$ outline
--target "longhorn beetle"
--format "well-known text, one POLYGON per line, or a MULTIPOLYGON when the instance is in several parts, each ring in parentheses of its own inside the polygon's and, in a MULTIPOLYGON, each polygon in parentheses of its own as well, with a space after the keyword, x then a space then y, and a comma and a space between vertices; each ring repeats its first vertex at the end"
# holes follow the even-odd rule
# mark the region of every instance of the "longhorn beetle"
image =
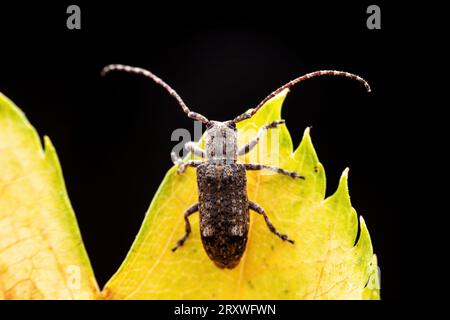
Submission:
POLYGON ((270 231, 283 240, 295 244, 286 234, 280 233, 271 222, 264 209, 256 203, 249 200, 247 196, 246 183, 246 170, 259 170, 266 169, 296 179, 306 179, 302 175, 269 165, 249 163, 237 163, 237 157, 246 154, 254 148, 267 130, 275 128, 284 123, 284 120, 276 120, 260 128, 256 136, 245 145, 238 149, 236 123, 251 118, 269 100, 285 89, 289 88, 307 79, 324 75, 342 76, 361 82, 370 93, 370 85, 361 77, 347 72, 331 70, 316 71, 299 77, 287 83, 271 93, 253 109, 230 120, 223 122, 209 120, 204 116, 189 109, 176 91, 158 77, 149 71, 141 68, 117 64, 112 64, 103 68, 101 74, 104 75, 111 71, 122 71, 130 73, 140 74, 152 80, 165 89, 169 94, 175 98, 187 116, 206 125, 205 142, 206 146, 205 151, 192 141, 185 144, 186 149, 205 160, 189 160, 184 162, 172 152, 171 156, 174 164, 178 166, 178 174, 184 173, 187 166, 197 168, 197 182, 199 194, 199 202, 191 206, 184 212, 185 227, 185 234, 176 244, 172 251, 176 250, 184 244, 191 231, 189 216, 198 211, 200 218, 200 230, 203 246, 210 259, 220 268, 234 268, 239 262, 245 250, 249 231, 249 213, 250 209, 262 215, 270 231))

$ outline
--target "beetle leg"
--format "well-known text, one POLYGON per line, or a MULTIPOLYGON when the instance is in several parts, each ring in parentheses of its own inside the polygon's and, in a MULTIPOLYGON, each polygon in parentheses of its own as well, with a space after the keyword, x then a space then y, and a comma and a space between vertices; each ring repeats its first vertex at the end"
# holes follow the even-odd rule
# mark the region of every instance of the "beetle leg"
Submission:
POLYGON ((251 140, 243 147, 239 149, 238 154, 239 156, 247 153, 251 151, 257 144, 262 137, 266 132, 267 130, 271 128, 275 128, 280 125, 286 122, 284 121, 286 120, 276 120, 260 128, 258 132, 256 137, 251 140))
POLYGON ((174 252, 181 246, 183 245, 189 235, 191 231, 191 228, 190 223, 188 217, 194 213, 198 211, 199 206, 198 203, 196 203, 187 209, 184 214, 185 226, 185 233, 183 237, 177 241, 176 246, 171 250, 174 252))
POLYGON ((296 172, 288 171, 278 167, 260 164, 251 164, 245 163, 244 166, 246 170, 258 170, 267 169, 275 172, 281 174, 292 177, 293 178, 305 179, 305 177, 301 175, 296 172))
POLYGON ((179 165, 182 161, 182 159, 177 156, 175 152, 171 152, 171 158, 172 162, 176 165, 179 165))
POLYGON ((197 156, 202 157, 200 158, 205 158, 205 151, 201 148, 195 143, 191 141, 185 144, 185 148, 190 152, 191 152, 197 156))
POLYGON ((249 202, 249 209, 251 209, 260 214, 264 217, 266 223, 270 231, 276 235, 284 241, 287 241, 293 244, 294 244, 294 241, 288 238, 287 234, 283 234, 276 230, 276 229, 269 219, 264 209, 260 206, 254 202, 250 201, 249 202))
POLYGON ((180 163, 178 168, 177 173, 180 174, 184 173, 187 167, 196 167, 203 163, 203 161, 195 160, 191 160, 184 162, 180 163))
POLYGON ((190 166, 191 167, 196 167, 200 165, 204 161, 196 160, 189 160, 185 162, 183 162, 181 158, 177 157, 177 156, 174 151, 173 153, 172 151, 171 156, 172 160, 175 165, 178 165, 178 168, 177 173, 180 174, 184 173, 186 169, 186 167, 190 166))

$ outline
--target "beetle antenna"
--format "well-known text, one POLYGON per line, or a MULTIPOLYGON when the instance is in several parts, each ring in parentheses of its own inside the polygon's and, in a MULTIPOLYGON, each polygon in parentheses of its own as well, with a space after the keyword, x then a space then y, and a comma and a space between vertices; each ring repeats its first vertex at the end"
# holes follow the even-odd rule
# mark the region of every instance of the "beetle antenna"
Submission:
POLYGON ((314 77, 326 75, 338 76, 342 76, 361 82, 365 87, 368 92, 372 92, 370 86, 366 80, 359 76, 354 74, 342 71, 330 70, 322 70, 309 73, 294 79, 279 88, 268 95, 265 99, 260 102, 256 108, 252 109, 248 112, 240 115, 231 121, 236 123, 252 117, 266 102, 274 97, 284 90, 290 88, 299 83, 303 81, 314 77))
POLYGON ((111 71, 121 71, 129 73, 139 74, 144 76, 152 80, 159 85, 165 89, 171 96, 175 98, 182 109, 187 115, 188 117, 206 124, 210 123, 208 119, 202 115, 197 113, 190 110, 176 91, 160 78, 151 72, 147 70, 142 68, 125 65, 119 64, 111 64, 104 67, 101 72, 101 75, 104 76, 111 71))

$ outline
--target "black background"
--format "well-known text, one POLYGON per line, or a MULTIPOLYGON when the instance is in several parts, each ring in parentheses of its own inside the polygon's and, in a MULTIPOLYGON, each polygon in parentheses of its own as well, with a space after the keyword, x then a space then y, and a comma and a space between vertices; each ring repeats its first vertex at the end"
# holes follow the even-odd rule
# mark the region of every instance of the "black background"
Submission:
POLYGON ((118 268, 130 247, 154 193, 171 163, 169 153, 176 143, 169 140, 175 128, 186 128, 193 132, 193 124, 181 111, 173 99, 159 87, 142 77, 116 73, 102 79, 98 73, 105 64, 122 63, 148 68, 172 85, 192 109, 216 120, 229 119, 254 106, 274 89, 296 76, 319 69, 335 69, 358 73, 370 82, 373 92, 368 95, 360 84, 346 79, 326 77, 310 80, 293 89, 286 100, 283 113, 296 146, 306 126, 312 126, 312 139, 327 174, 327 196, 334 192, 343 168, 350 167, 349 187, 353 205, 366 220, 381 269, 382 299, 433 298, 443 294, 448 254, 441 239, 444 235, 437 228, 441 215, 433 209, 431 177, 440 174, 433 169, 432 150, 426 143, 430 137, 427 118, 432 106, 422 104, 424 79, 418 75, 427 69, 420 55, 421 41, 427 41, 406 7, 395 8, 381 2, 382 30, 366 29, 366 8, 371 2, 342 5, 321 3, 314 6, 287 2, 249 4, 221 2, 206 4, 157 4, 153 2, 92 3, 80 2, 82 30, 66 30, 67 1, 55 4, 0 5, 0 90, 18 105, 41 134, 50 136, 58 152, 68 190, 94 270, 100 285, 104 284, 118 268))

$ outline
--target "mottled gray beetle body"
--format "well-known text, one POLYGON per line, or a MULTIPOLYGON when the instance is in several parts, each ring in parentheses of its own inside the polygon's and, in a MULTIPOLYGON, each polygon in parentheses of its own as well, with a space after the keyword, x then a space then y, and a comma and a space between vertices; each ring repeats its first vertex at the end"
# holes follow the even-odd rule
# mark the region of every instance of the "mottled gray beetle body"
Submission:
POLYGON ((267 130, 275 128, 284 123, 284 120, 276 120, 261 127, 256 137, 238 149, 236 123, 250 118, 269 100, 281 92, 309 78, 325 75, 343 76, 363 83, 366 88, 370 93, 370 87, 366 81, 357 75, 341 71, 329 70, 316 71, 297 78, 287 83, 273 92, 260 102, 257 107, 231 120, 223 122, 209 120, 204 116, 190 110, 178 94, 169 85, 149 71, 141 68, 122 65, 108 65, 102 71, 102 75, 114 70, 136 73, 146 76, 167 90, 177 101, 187 116, 206 125, 205 151, 196 144, 191 142, 186 144, 186 149, 202 159, 183 161, 172 152, 172 160, 178 167, 178 173, 183 173, 188 166, 197 168, 197 180, 199 195, 199 201, 188 208, 184 211, 185 233, 172 250, 173 252, 183 245, 191 232, 189 216, 198 211, 200 216, 200 229, 203 246, 210 259, 220 268, 234 268, 239 262, 245 250, 247 242, 249 229, 249 213, 250 209, 263 216, 269 230, 285 242, 295 243, 288 236, 277 231, 263 208, 248 199, 246 187, 246 170, 259 170, 266 169, 293 178, 306 179, 302 175, 276 167, 262 164, 237 163, 238 156, 246 154, 254 148, 267 130))
POLYGON ((197 166, 197 180, 199 195, 199 207, 200 229, 201 237, 204 248, 210 259, 220 268, 233 268, 238 264, 245 250, 248 236, 249 224, 249 211, 246 184, 246 173, 244 165, 240 164, 232 164, 218 165, 209 163, 205 163, 197 166))

